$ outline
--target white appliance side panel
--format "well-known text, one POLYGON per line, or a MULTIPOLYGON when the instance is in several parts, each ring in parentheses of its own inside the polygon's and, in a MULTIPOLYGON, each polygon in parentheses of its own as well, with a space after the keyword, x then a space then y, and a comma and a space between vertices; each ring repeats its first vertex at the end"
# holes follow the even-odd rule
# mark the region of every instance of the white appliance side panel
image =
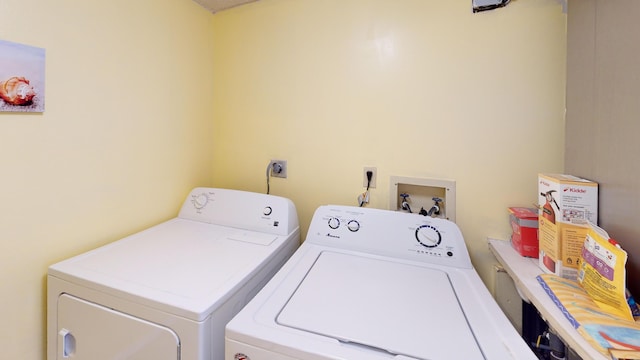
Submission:
POLYGON ((55 357, 59 360, 70 358, 77 360, 105 360, 124 359, 133 360, 137 359, 172 360, 180 359, 180 342, 177 334, 170 329, 78 298, 67 294, 62 294, 58 299, 57 349, 55 357))
POLYGON ((340 340, 341 342, 359 344, 393 354, 425 359, 443 359, 453 356, 463 359, 484 359, 483 355, 465 317, 446 272, 441 270, 384 260, 325 251, 321 253, 314 265, 277 318, 277 322, 286 326, 340 340))

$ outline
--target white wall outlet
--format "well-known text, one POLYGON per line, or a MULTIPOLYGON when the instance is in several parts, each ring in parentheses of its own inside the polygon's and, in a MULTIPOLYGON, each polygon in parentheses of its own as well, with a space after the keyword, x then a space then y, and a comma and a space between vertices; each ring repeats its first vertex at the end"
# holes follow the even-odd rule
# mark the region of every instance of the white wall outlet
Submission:
POLYGON ((364 167, 363 174, 363 187, 367 188, 367 185, 369 185, 369 188, 376 188, 377 171, 376 167, 364 167), (367 173, 371 170, 372 175, 370 184, 368 184, 368 177, 367 173))
POLYGON ((285 160, 271 160, 271 163, 270 176, 275 177, 286 178, 287 176, 287 161, 285 160))

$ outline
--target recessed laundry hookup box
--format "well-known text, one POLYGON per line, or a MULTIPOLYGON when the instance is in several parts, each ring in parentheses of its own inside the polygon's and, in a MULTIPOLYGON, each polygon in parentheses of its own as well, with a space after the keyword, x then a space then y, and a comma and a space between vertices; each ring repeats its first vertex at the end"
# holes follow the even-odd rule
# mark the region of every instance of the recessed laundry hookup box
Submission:
POLYGON ((536 208, 516 207, 509 207, 508 209, 510 213, 510 222, 512 230, 511 243, 513 248, 523 256, 535 258, 538 258, 539 251, 538 232, 538 212, 536 208))
POLYGON ((587 227, 587 220, 597 225, 598 209, 598 183, 571 175, 557 174, 538 174, 539 212, 539 265, 543 271, 571 279, 577 278, 580 253, 586 237, 587 227))

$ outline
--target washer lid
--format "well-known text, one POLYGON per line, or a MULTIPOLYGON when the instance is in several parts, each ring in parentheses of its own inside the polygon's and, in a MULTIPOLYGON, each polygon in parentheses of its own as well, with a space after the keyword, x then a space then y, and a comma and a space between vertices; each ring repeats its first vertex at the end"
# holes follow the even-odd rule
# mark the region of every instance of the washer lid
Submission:
POLYGON ((402 355, 420 359, 484 359, 457 299, 454 289, 446 272, 440 270, 385 260, 325 251, 319 255, 317 260, 307 275, 278 316, 276 321, 285 326, 333 338, 345 343, 351 343, 398 355, 402 355))

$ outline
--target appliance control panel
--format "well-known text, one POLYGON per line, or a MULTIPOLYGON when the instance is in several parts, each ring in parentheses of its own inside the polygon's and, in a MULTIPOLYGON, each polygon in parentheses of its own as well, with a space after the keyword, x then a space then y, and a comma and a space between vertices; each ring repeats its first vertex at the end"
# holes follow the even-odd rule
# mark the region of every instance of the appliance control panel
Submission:
POLYGON ((257 231, 271 234, 287 236, 295 231, 299 231, 299 224, 296 209, 292 201, 286 198, 271 195, 228 189, 199 187, 192 190, 185 200, 178 216, 180 218, 249 230, 257 231))
POLYGON ((326 205, 317 209, 312 219, 306 240, 312 243, 339 248, 436 264, 465 268, 472 268, 467 248, 460 230, 456 224, 446 219, 427 217, 422 215, 378 209, 332 205, 326 205))

